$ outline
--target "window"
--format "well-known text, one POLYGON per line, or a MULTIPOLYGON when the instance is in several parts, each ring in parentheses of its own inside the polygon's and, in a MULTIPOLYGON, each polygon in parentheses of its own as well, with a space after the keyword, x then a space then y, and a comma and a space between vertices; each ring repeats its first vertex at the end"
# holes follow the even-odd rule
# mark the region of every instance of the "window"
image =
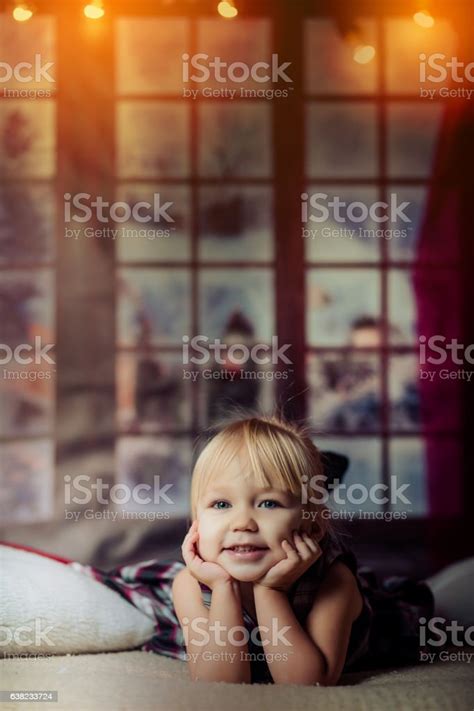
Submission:
MULTIPOLYGON (((307 377, 310 390, 309 413, 320 436, 316 437, 320 446, 347 454, 352 462, 345 484, 390 484, 393 475, 398 485, 409 484, 408 504, 395 500, 384 505, 385 512, 403 512, 409 516, 424 516, 430 511, 425 466, 425 427, 422 418, 419 390, 419 364, 413 270, 418 261, 417 244, 443 106, 440 102, 427 102, 419 97, 418 54, 444 50, 449 57, 456 53, 456 37, 449 23, 440 20, 429 35, 408 19, 366 19, 359 22, 365 41, 376 48, 376 60, 361 66, 352 60, 350 42, 344 41, 334 22, 324 19, 307 19, 305 25, 306 196, 303 228, 306 250, 306 299, 307 377), (369 212, 377 200, 389 205, 369 212)), ((426 276, 435 283, 439 270, 459 268, 454 257, 450 266, 434 253, 429 264, 424 265, 426 276)), ((376 501, 362 501, 356 497, 343 506, 358 512, 382 511, 376 501)), ((455 432, 445 420, 432 425, 431 431, 449 438, 455 432)))
MULTIPOLYGON (((103 19, 92 26, 68 9, 55 16, 40 13, 29 23, 17 24, 1 15, 0 39, 10 65, 36 53, 57 64, 63 81, 57 96, 48 81, 43 98, 21 95, 21 85, 7 84, 17 94, 0 94, 0 308, 0 342, 6 355, 20 344, 56 344, 49 353, 62 373, 57 383, 55 363, 1 365, 0 374, 2 508, 12 521, 35 521, 54 517, 54 441, 57 445, 57 478, 81 473, 119 483, 173 483, 172 495, 157 502, 164 516, 187 514, 193 438, 233 408, 271 410, 275 404, 290 416, 311 419, 319 446, 348 454, 351 460, 347 483, 389 483, 392 475, 411 485, 409 515, 425 517, 429 512, 425 449, 431 437, 445 440, 447 459, 459 457, 461 434, 459 418, 445 419, 431 404, 427 419, 419 389, 416 298, 411 284, 415 267, 438 289, 459 269, 459 255, 431 254, 420 261, 419 238, 444 103, 419 98, 419 51, 455 54, 462 39, 442 17, 428 34, 408 19, 377 10, 360 19, 360 31, 376 50, 375 60, 362 66, 353 61, 350 42, 343 39, 336 19, 305 10, 303 2, 254 7, 228 22, 216 16, 215 9, 136 2, 129 16, 111 3, 103 19), (229 78, 223 83, 190 60, 197 53, 250 65, 276 53, 280 62, 290 62, 287 97, 271 98, 251 92, 263 87, 252 79, 229 78), (69 239, 55 211, 83 191, 114 203, 107 224, 93 216, 86 225, 98 233, 69 239), (229 354, 209 349, 216 338, 229 345, 272 344, 289 345, 290 366, 252 364, 245 379, 229 354), (284 370, 289 378, 271 377, 284 370)), ((353 505, 355 510, 380 510, 371 501, 353 505)))
MULTIPOLYGON (((243 20, 227 25, 224 36, 220 19, 142 18, 119 17, 115 24, 117 88, 116 109, 117 198, 130 205, 157 200, 168 207, 152 222, 128 221, 117 243, 117 381, 119 441, 117 451, 119 476, 129 483, 143 480, 143 466, 179 487, 179 502, 174 501, 173 513, 187 512, 192 437, 233 406, 250 407, 272 402, 272 381, 228 380, 240 370, 230 367, 225 354, 220 361, 209 346, 217 338, 228 344, 270 343, 275 330, 274 277, 273 190, 271 106, 265 100, 230 100, 208 97, 199 82, 183 83, 183 58, 201 50, 230 62, 237 58, 249 63, 270 54, 270 21, 265 19, 243 20), (200 94, 195 100, 183 98, 184 89, 200 94), (183 345, 190 357, 183 360, 183 345)), ((204 84, 209 92, 220 85, 211 80, 204 84)))
POLYGON ((0 13, 0 43, 4 64, 0 100, 0 354, 0 515, 3 521, 28 522, 47 519, 53 516, 55 404, 55 247, 56 103, 54 87, 54 67, 25 87, 24 74, 15 70, 18 62, 30 62, 33 69, 38 54, 43 64, 55 62, 55 22, 51 16, 38 16, 25 27, 21 27, 8 16, 0 13))

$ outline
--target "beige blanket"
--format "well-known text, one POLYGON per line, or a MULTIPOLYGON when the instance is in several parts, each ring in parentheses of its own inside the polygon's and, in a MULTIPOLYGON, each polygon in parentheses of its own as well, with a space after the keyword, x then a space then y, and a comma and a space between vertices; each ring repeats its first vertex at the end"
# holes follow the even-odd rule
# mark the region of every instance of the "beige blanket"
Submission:
POLYGON ((405 711, 455 710, 470 711, 474 708, 474 662, 441 662, 393 671, 347 675, 342 678, 342 685, 331 688, 261 685, 232 685, 224 683, 190 682, 186 663, 144 652, 133 651, 93 655, 63 656, 32 660, 13 659, 0 661, 0 689, 58 690, 58 703, 19 704, 1 703, 2 711, 37 709, 59 711, 79 710, 148 711, 300 711, 307 709, 318 711, 405 711))

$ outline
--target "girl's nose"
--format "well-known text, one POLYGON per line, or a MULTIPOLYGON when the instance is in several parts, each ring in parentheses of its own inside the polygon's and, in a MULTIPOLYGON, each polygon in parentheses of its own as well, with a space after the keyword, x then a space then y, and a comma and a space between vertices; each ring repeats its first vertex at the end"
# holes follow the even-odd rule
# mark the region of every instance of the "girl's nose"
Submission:
POLYGON ((254 531, 258 530, 258 526, 255 520, 250 512, 243 510, 239 511, 236 511, 236 515, 232 523, 232 530, 245 530, 254 531))

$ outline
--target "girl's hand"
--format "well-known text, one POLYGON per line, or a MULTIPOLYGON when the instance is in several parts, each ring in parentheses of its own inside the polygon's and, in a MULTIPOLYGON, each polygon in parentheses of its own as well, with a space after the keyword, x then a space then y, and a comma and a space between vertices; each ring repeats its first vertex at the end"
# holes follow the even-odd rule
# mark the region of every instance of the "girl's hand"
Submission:
POLYGON ((322 555, 322 551, 315 537, 311 537, 306 533, 300 534, 294 530, 293 535, 293 546, 285 538, 281 545, 287 557, 277 563, 261 578, 254 583, 255 586, 259 585, 265 587, 276 589, 286 592, 297 579, 322 555))
POLYGON ((199 537, 197 521, 194 521, 183 541, 182 548, 181 547, 183 558, 190 573, 200 582, 206 585, 212 590, 217 583, 232 583, 233 579, 221 566, 216 563, 204 561, 198 554, 196 545, 199 537))

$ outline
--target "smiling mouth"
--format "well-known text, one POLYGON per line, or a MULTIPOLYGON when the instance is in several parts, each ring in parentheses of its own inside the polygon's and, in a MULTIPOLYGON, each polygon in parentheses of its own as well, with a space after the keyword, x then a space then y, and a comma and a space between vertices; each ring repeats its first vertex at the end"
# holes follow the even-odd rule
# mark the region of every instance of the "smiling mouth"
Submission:
POLYGON ((238 546, 234 546, 227 548, 223 550, 241 553, 252 553, 252 552, 268 550, 268 548, 266 547, 249 546, 249 545, 243 546, 245 545, 242 545, 238 546))

